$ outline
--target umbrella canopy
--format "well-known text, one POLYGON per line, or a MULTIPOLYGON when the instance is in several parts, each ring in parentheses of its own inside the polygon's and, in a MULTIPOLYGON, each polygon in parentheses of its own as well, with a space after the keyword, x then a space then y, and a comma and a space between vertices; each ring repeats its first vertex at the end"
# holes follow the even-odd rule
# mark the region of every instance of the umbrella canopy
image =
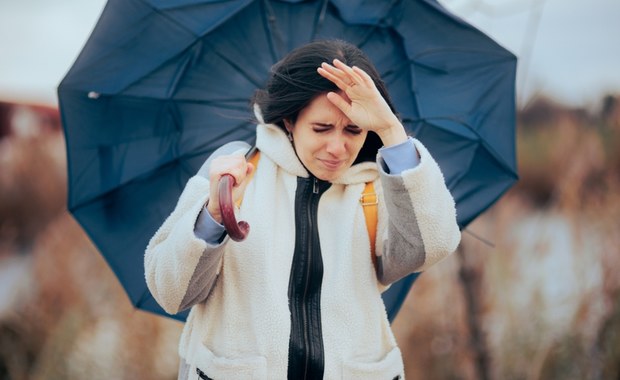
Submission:
MULTIPOLYGON (((319 0, 311 1, 227 0, 109 0, 86 45, 58 88, 60 109, 67 143, 69 193, 68 208, 99 249, 137 307, 165 315, 149 293, 144 278, 143 253, 150 238, 173 208, 185 184, 214 149, 231 140, 253 141, 255 131, 249 101, 256 89, 264 86, 271 66, 296 46, 318 39, 341 38, 359 46, 374 61, 388 88, 408 132, 423 141, 438 162, 457 204, 458 223, 462 228, 493 203, 516 181, 514 83, 517 58, 473 27, 447 12, 435 0, 319 0)), ((384 297, 390 318, 394 317, 415 277, 411 275, 393 286, 384 297)))

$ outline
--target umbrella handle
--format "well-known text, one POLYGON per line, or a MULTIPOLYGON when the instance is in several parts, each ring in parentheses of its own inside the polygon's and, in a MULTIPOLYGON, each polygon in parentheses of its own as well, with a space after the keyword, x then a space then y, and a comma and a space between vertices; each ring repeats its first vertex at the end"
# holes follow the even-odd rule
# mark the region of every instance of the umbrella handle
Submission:
POLYGON ((218 185, 218 192, 220 209, 225 229, 233 241, 243 241, 249 232, 250 226, 246 221, 241 221, 237 222, 234 212, 234 206, 232 194, 232 189, 235 183, 235 180, 233 176, 229 174, 225 174, 221 176, 218 185))

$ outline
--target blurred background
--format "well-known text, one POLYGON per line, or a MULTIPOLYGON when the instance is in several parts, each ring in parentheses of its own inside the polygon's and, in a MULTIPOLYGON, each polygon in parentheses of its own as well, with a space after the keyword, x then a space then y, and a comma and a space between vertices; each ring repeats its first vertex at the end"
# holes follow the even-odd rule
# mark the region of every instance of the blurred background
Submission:
MULTIPOLYGON (((620 133, 620 2, 615 0, 443 0, 442 4, 519 56, 517 79, 518 127, 517 133, 520 182, 465 230, 458 252, 419 277, 393 326, 402 350, 408 379, 620 379, 620 133)), ((56 87, 74 61, 98 19, 106 1, 42 0, 0 1, 0 379, 176 379, 177 360, 176 349, 182 324, 134 309, 106 263, 66 209, 66 166, 64 140, 57 107, 56 87)))

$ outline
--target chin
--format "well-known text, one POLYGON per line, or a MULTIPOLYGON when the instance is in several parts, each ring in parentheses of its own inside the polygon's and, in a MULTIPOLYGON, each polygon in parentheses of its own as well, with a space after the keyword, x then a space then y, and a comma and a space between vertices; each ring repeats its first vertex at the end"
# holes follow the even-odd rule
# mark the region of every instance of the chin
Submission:
POLYGON ((342 174, 341 172, 333 173, 329 172, 331 173, 320 173, 319 175, 315 175, 315 177, 321 180, 330 182, 336 179, 342 174))

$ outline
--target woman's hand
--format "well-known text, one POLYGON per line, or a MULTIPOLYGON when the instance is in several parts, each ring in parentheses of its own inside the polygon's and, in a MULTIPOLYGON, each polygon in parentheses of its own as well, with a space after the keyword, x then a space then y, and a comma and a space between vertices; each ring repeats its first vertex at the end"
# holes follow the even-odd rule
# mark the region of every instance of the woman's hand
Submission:
POLYGON ((207 204, 207 209, 214 220, 222 224, 222 218, 219 204, 218 189, 219 180, 225 174, 230 174, 234 177, 235 181, 233 189, 233 201, 236 202, 242 195, 248 182, 251 174, 255 169, 253 164, 247 162, 243 155, 225 155, 214 158, 210 166, 209 172, 210 186, 210 198, 207 204))
POLYGON ((407 136, 404 128, 376 87, 371 77, 365 72, 357 67, 350 67, 335 58, 332 65, 324 62, 317 70, 320 75, 333 82, 346 96, 333 92, 327 93, 327 98, 337 107, 358 127, 367 130, 377 133, 386 147, 406 141, 407 136))

